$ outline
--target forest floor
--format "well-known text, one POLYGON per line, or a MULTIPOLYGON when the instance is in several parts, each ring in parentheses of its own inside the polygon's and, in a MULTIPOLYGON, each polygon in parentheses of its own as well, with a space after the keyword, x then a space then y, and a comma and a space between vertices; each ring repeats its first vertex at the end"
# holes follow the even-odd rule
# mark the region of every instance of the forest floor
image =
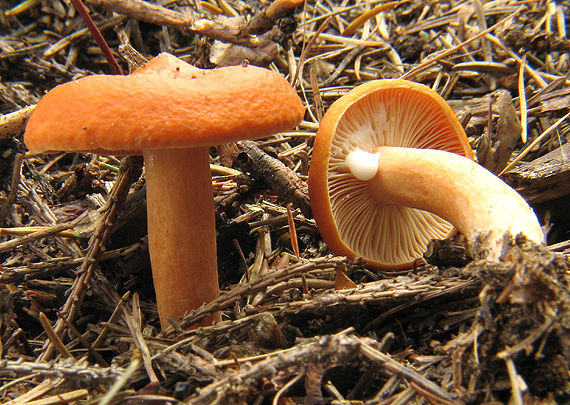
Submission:
POLYGON ((139 158, 76 153, 32 154, 25 147, 24 128, 34 106, 45 92, 58 85, 88 75, 113 73, 83 20, 68 0, 0 0, 0 355, 0 403, 21 404, 91 403, 294 404, 550 404, 570 402, 570 197, 567 141, 570 136, 569 2, 565 1, 478 1, 308 1, 295 9, 267 17, 270 1, 168 1, 159 6, 139 0, 88 0, 86 6, 124 72, 165 51, 201 68, 248 63, 278 70, 297 90, 306 107, 305 120, 295 129, 262 140, 211 147, 221 297, 160 330, 147 245, 144 171, 139 158), (332 102, 365 81, 402 77, 431 87, 446 99, 464 127, 477 161, 503 178, 532 205, 549 237, 546 247, 519 238, 509 241, 500 262, 472 259, 454 243, 439 242, 437 252, 407 271, 373 271, 362 261, 334 255, 322 240, 311 212, 306 182, 318 123, 332 102), (223 311, 222 323, 196 328, 192 324, 215 311, 223 311), (265 22, 252 30, 252 20, 265 22))

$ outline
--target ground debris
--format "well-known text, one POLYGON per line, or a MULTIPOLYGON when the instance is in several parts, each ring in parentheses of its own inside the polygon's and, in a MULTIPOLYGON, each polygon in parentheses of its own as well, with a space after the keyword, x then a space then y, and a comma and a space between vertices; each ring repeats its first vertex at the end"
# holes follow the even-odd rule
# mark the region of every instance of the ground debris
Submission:
MULTIPOLYGON (((567 142, 570 136, 567 114, 570 104, 568 41, 569 10, 565 2, 424 2, 304 1, 174 1, 166 2, 90 0, 86 5, 112 51, 128 48, 144 61, 164 50, 200 67, 247 63, 265 65, 289 78, 306 104, 308 114, 297 129, 259 141, 219 146, 210 151, 217 228, 221 297, 159 330, 146 241, 145 177, 138 159, 85 154, 31 155, 25 148, 22 135, 28 115, 41 96, 56 85, 87 75, 111 72, 75 9, 62 0, 48 2, 0 0, 0 395, 0 404, 44 400, 54 403, 253 403, 311 404, 324 403, 403 404, 570 403, 570 290, 567 142), (499 264, 470 258, 460 238, 434 242, 423 263, 408 271, 373 273, 363 262, 333 255, 321 239, 311 214, 306 185, 313 140, 323 113, 334 100, 362 82, 403 76, 436 89, 457 113, 481 162, 496 173, 521 156, 525 160, 502 176, 535 206, 548 234, 549 248, 537 247, 515 237, 499 264), (195 329, 195 322, 215 311, 223 312, 223 322, 195 329), (335 290, 335 279, 340 271, 356 287, 335 290), (266 18, 271 5, 286 12, 266 18)), ((133 60, 118 60, 126 73, 133 60)))
POLYGON ((481 306, 471 328, 445 344, 445 350, 454 361, 454 381, 469 388, 464 393, 469 402, 487 401, 492 397, 521 397, 525 403, 535 397, 556 397, 558 403, 568 401, 570 389, 569 339, 570 325, 570 262, 562 256, 550 252, 523 239, 518 239, 505 252, 501 263, 472 262, 462 271, 471 274, 477 274, 484 286, 480 294, 481 306))

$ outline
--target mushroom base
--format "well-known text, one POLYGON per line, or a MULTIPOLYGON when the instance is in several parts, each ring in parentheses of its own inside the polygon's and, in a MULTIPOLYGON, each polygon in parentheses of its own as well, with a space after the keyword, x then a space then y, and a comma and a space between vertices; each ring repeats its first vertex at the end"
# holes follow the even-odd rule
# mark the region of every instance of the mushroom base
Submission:
POLYGON ((381 204, 397 204, 431 212, 450 222, 472 243, 478 241, 478 249, 484 248, 487 260, 497 261, 501 255, 505 233, 515 236, 520 233, 524 234, 528 239, 540 244, 544 244, 544 235, 538 219, 530 206, 517 192, 489 171, 471 160, 453 153, 439 150, 392 147, 381 147, 375 152, 379 154, 377 175, 367 182, 371 192, 381 204))
MULTIPOLYGON (((162 328, 169 326, 169 316, 177 319, 206 303, 216 299, 219 295, 216 243, 215 217, 208 148, 147 150, 144 152, 146 175, 149 246, 158 310, 162 328)), ((221 317, 219 311, 203 320, 200 325, 210 325, 214 321, 220 321, 221 317)))

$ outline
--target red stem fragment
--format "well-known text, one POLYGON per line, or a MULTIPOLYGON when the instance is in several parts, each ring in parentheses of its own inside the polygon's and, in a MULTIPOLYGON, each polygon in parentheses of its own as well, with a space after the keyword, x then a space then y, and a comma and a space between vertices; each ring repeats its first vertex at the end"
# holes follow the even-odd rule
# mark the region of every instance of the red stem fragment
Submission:
POLYGON ((107 43, 103 37, 100 31, 90 16, 82 1, 80 0, 71 0, 73 4, 83 19, 102 52, 106 59, 113 73, 117 75, 122 75, 123 73, 118 63, 114 57, 107 43))

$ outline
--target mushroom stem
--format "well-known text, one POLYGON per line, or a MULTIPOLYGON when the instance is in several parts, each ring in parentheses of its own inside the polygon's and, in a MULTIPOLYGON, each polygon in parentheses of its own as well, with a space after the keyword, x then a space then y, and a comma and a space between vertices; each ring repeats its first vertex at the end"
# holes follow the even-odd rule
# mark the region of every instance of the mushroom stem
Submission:
MULTIPOLYGON (((186 149, 153 149, 144 151, 146 174, 149 247, 158 311, 162 328, 167 328, 169 315, 176 319, 205 303, 215 300, 219 295, 217 262, 215 216, 208 149, 206 146, 186 149)), ((222 319, 219 312, 203 320, 200 324, 207 325, 222 319)))
MULTIPOLYGON (((485 258, 491 261, 497 261, 501 255, 504 236, 507 232, 514 236, 522 233, 529 239, 537 243, 544 243, 544 235, 538 219, 530 206, 517 192, 489 171, 471 160, 453 153, 440 150, 381 146, 374 155, 379 155, 377 173, 368 183, 372 195, 380 204, 397 204, 431 212, 450 222, 466 237, 472 250, 486 253, 485 258)), ((351 171, 356 170, 348 165, 351 171)))

